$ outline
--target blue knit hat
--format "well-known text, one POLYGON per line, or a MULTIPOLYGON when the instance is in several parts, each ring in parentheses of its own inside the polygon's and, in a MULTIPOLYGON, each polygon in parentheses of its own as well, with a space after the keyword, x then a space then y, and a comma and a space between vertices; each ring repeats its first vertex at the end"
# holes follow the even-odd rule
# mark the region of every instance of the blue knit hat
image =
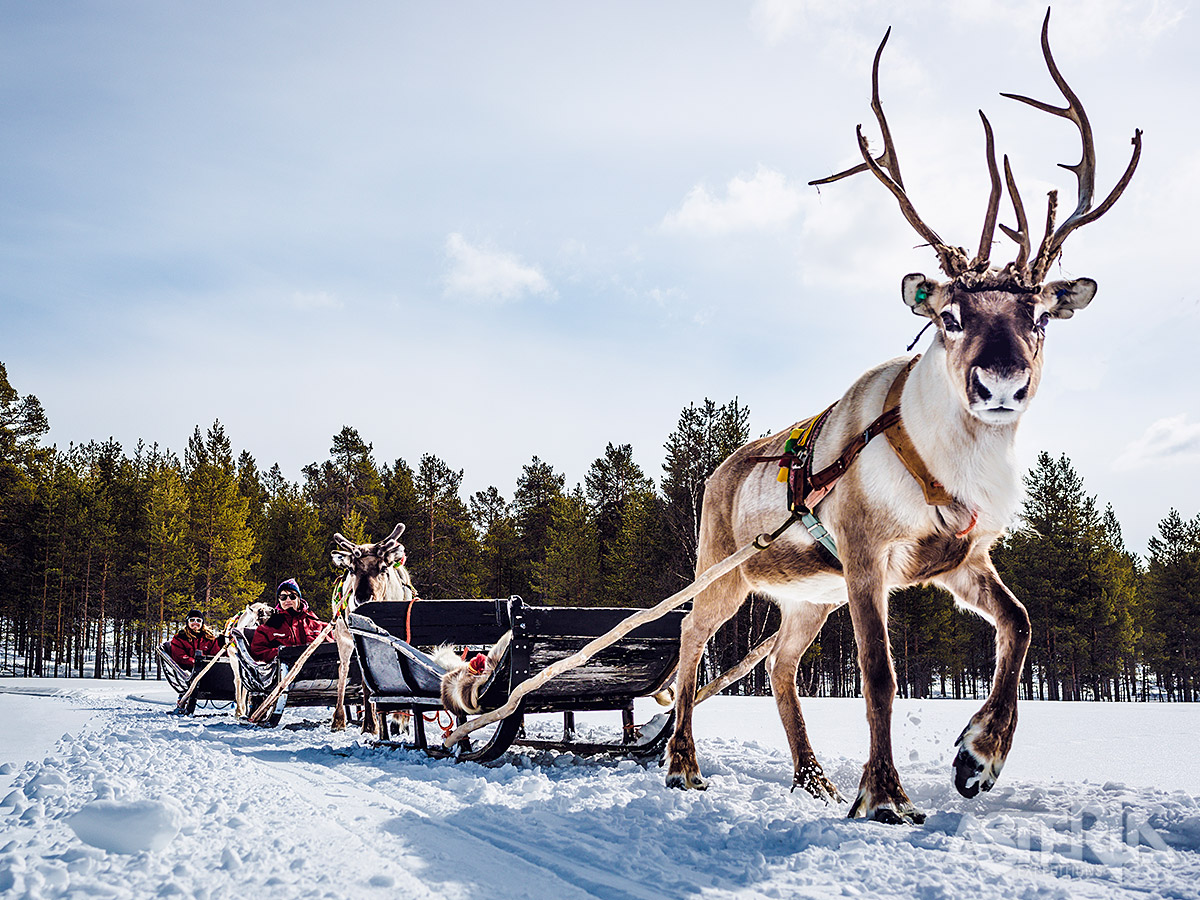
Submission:
POLYGON ((303 600, 303 596, 300 587, 294 578, 289 578, 278 585, 276 594, 277 596, 285 590, 289 590, 297 594, 303 600))

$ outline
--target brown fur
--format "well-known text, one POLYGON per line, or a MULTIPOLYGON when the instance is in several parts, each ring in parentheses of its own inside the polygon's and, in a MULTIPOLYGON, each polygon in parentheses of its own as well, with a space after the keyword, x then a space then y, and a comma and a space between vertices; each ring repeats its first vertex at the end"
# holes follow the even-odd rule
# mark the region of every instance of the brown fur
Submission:
MULTIPOLYGON (((403 564, 405 549, 398 539, 406 527, 401 523, 384 539, 375 543, 356 545, 340 534, 335 534, 334 539, 339 548, 331 554, 334 564, 350 570, 342 590, 350 590, 344 615, 336 616, 334 633, 339 653, 339 672, 337 701, 331 726, 335 732, 346 728, 345 691, 351 657, 354 651, 354 642, 347 623, 347 614, 359 606, 372 600, 401 602, 413 599, 415 594, 411 579, 403 564)), ((375 733, 378 728, 368 689, 364 681, 363 685, 363 733, 375 733)))
POLYGON ((483 711, 479 706, 479 696, 507 650, 511 639, 511 631, 505 633, 491 649, 484 659, 482 668, 478 670, 471 668, 469 661, 459 658, 452 647, 441 647, 435 653, 433 658, 445 671, 441 681, 441 699, 444 708, 450 712, 462 716, 478 714, 483 711))
MULTIPOLYGON (((1068 318, 1091 302, 1097 283, 1087 278, 1042 283, 1068 234, 1109 208, 1129 181, 1141 152, 1140 131, 1135 131, 1133 158, 1115 189, 1096 211, 1087 190, 1094 173, 1091 129, 1049 54, 1048 13, 1042 31, 1043 56, 1080 132, 1086 159, 1076 169, 1081 192, 1077 209, 1054 231, 1053 215, 1036 255, 1027 232, 1006 232, 1022 246, 1014 262, 995 268, 989 263, 1001 193, 996 178, 977 255, 945 243, 919 217, 904 192, 879 97, 878 65, 887 37, 878 50, 872 74, 872 102, 884 135, 884 153, 874 159, 859 133, 863 163, 814 184, 829 183, 868 169, 896 196, 907 219, 937 254, 949 281, 939 283, 915 272, 902 280, 902 297, 913 313, 930 318, 937 331, 920 361, 894 360, 868 371, 843 393, 812 452, 816 470, 830 464, 854 436, 862 433, 896 395, 911 449, 937 484, 929 503, 955 498, 949 505, 928 506, 921 486, 884 440, 869 443, 834 491, 816 509, 841 552, 841 577, 819 562, 808 536, 793 526, 765 551, 698 594, 681 630, 675 732, 668 747, 668 785, 703 789, 692 732, 697 667, 707 641, 753 591, 778 603, 783 621, 771 652, 771 680, 795 764, 793 783, 828 801, 838 796, 811 752, 794 679, 798 662, 832 609, 848 602, 856 639, 870 730, 870 751, 851 812, 891 821, 922 821, 901 785, 892 757, 891 720, 896 681, 887 633, 887 598, 891 589, 928 581, 948 589, 960 603, 988 618, 996 627, 996 670, 991 695, 961 734, 955 765, 955 785, 966 797, 991 788, 1009 750, 1015 725, 1018 681, 1030 638, 1028 613, 997 576, 988 551, 1015 514, 1020 490, 1012 449, 1016 426, 1040 385, 1046 323, 1068 318), (895 378, 902 369, 911 372, 902 387, 895 378)), ((697 553, 697 574, 779 525, 786 513, 786 491, 754 457, 780 454, 787 431, 750 443, 721 464, 706 485, 697 553)), ((1008 190, 1019 207, 1012 180, 1008 190)))

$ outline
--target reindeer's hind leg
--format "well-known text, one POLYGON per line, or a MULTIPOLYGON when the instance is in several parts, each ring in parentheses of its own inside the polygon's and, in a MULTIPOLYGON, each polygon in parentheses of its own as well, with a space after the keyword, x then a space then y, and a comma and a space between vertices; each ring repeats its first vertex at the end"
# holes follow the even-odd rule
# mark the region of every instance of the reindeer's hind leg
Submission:
POLYGON ((841 802, 841 797, 836 787, 826 777, 809 742, 801 710, 796 678, 799 661, 829 616, 841 603, 821 604, 795 601, 780 605, 782 621, 770 662, 772 687, 785 731, 792 751, 794 766, 793 791, 797 786, 827 803, 841 802))
POLYGON ((346 727, 345 695, 349 672, 349 664, 353 649, 353 639, 344 618, 340 617, 336 620, 334 631, 339 656, 337 694, 331 727, 332 732, 343 731, 346 727))
POLYGON ((996 666, 992 691, 984 705, 972 718, 956 742, 958 749, 954 764, 956 789, 965 797, 974 797, 980 790, 987 791, 994 785, 1010 749, 1016 725, 1019 680, 1030 639, 1030 620, 1026 610, 1001 581, 986 554, 970 557, 957 569, 939 578, 937 582, 949 590, 962 602, 994 623, 996 631, 996 666))
POLYGON ((708 785, 700 775, 692 731, 692 716, 695 702, 698 665, 708 640, 720 626, 736 613, 748 593, 748 586, 739 570, 735 570, 716 582, 696 597, 692 611, 684 618, 681 630, 679 662, 677 672, 674 733, 667 747, 668 772, 666 782, 669 787, 704 790, 708 785))

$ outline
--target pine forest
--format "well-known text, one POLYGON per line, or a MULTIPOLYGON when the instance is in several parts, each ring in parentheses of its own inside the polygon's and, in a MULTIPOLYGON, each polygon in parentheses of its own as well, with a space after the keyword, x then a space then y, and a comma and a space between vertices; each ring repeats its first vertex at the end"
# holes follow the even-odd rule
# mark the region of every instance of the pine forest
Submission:
MULTIPOLYGON (((327 459, 304 466, 298 483, 235 448, 219 421, 197 427, 181 453, 157 446, 125 448, 110 439, 62 449, 44 444, 49 421, 36 396, 18 394, 0 363, 0 675, 157 678, 155 648, 177 630, 186 611, 196 606, 218 621, 258 599, 270 601, 279 581, 296 577, 315 612, 328 617, 336 572, 328 559, 335 531, 359 542, 380 539, 402 521, 409 568, 422 599, 521 596, 529 603, 650 607, 692 581, 704 481, 725 456, 749 439, 749 410, 736 399, 720 404, 707 399, 684 408, 665 440, 665 462, 656 482, 638 466, 631 445, 607 443, 580 484, 570 486, 550 461, 532 457, 506 492, 495 486, 463 496, 463 471, 428 453, 416 461, 375 459, 369 437, 348 425, 332 437, 327 459)), ((1024 699, 1200 701, 1200 514, 1189 520, 1174 509, 1166 511, 1144 559, 1126 549, 1112 506, 1100 506, 1066 456, 1042 452, 1025 478, 1026 497, 1020 518, 992 553, 1002 578, 1029 610, 1034 634, 1023 675, 1024 699)), ((917 587, 892 594, 888 626, 901 696, 983 697, 990 688, 995 653, 992 627, 934 587, 917 587)), ((852 628, 845 608, 832 615, 796 674, 802 695, 853 696, 861 693, 852 628)), ((703 681, 727 669, 777 628, 778 614, 769 600, 751 597, 709 644, 703 681)), ((759 694, 771 692, 762 663, 732 691, 759 694)))

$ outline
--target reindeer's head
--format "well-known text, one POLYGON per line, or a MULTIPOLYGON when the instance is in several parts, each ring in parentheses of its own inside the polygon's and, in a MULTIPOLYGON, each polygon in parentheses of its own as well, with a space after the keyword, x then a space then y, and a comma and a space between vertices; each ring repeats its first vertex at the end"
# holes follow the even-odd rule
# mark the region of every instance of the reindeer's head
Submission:
POLYGON ((388 537, 374 544, 356 544, 339 533, 334 534, 334 540, 339 549, 333 551, 331 557, 334 564, 349 569, 349 577, 353 579, 353 607, 374 600, 399 599, 391 595, 400 581, 395 572, 395 565, 404 561, 405 549, 398 539, 406 527, 398 523, 388 537))
POLYGON ((905 302, 917 314, 929 317, 938 330, 934 352, 942 352, 949 379, 967 412, 984 423, 996 425, 1013 424, 1026 409, 1038 387, 1042 368, 1041 348, 1047 323, 1053 318, 1066 318, 1090 302, 1098 285, 1090 279, 1050 282, 1028 292, 1009 284, 990 284, 969 288, 957 279, 937 283, 920 274, 910 274, 903 279, 902 289, 905 302))
POLYGON ((1082 139, 1082 159, 1077 165, 1060 165, 1076 174, 1078 186, 1077 208, 1056 230, 1057 191, 1050 191, 1044 237, 1032 260, 1029 226, 1007 156, 1003 157, 1005 179, 1018 226, 999 226, 1019 247, 1015 260, 1000 268, 989 263, 1002 191, 991 125, 980 110, 985 136, 991 191, 978 251, 972 259, 963 248, 947 245, 918 215, 903 186, 895 149, 879 98, 878 69, 890 28, 875 54, 872 76, 872 107, 882 132, 884 151, 879 157, 871 157, 860 125, 856 131, 863 164, 810 184, 825 184, 869 169, 895 196, 906 219, 938 254, 940 267, 950 280, 939 282, 914 273, 903 278, 903 298, 914 313, 928 317, 938 330, 933 349, 943 354, 948 377, 967 412, 984 423, 995 425, 1013 424, 1032 400, 1040 379, 1045 328, 1050 319, 1069 317, 1089 303, 1097 290, 1096 282, 1088 278, 1044 283, 1045 276, 1070 232, 1104 214, 1124 191, 1137 165, 1141 150, 1141 130, 1135 130, 1133 155, 1124 174, 1102 204, 1092 209, 1095 174, 1095 152, 1091 126, 1079 100, 1060 73, 1051 54, 1048 37, 1049 9, 1041 33, 1042 50, 1051 76, 1067 101, 1067 107, 1057 107, 1016 94, 1001 94, 1075 123, 1082 139))

